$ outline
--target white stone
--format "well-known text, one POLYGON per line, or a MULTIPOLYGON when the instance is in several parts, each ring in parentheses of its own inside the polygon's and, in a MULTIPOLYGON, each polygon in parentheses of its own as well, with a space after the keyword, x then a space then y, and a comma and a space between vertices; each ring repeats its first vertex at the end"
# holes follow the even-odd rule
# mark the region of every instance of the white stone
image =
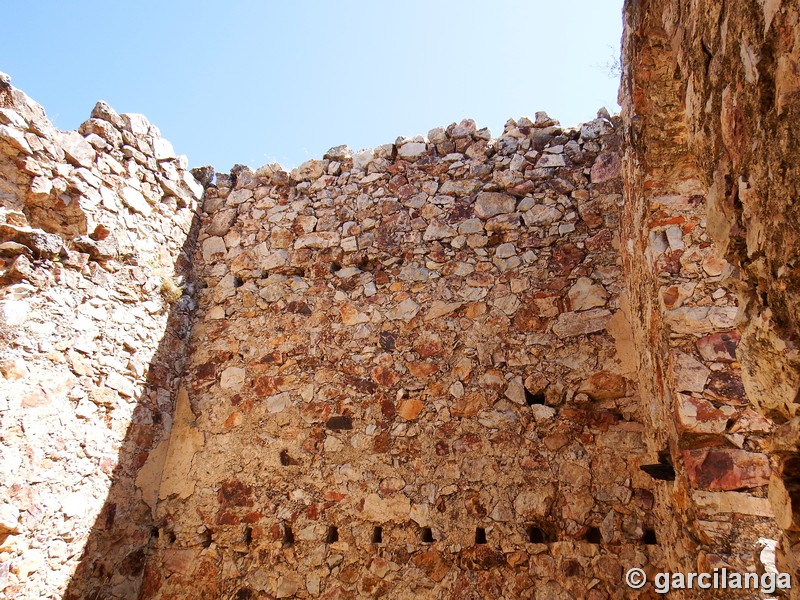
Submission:
POLYGON ((204 261, 209 262, 223 258, 227 252, 224 240, 220 237, 214 236, 215 237, 210 237, 204 240, 202 244, 202 252, 204 261))
POLYGON ((19 326, 28 318, 31 309, 28 303, 22 300, 5 300, 0 303, 0 321, 6 325, 11 326, 19 326))
POLYGON ((277 250, 267 255, 259 265, 263 270, 268 271, 285 266, 289 260, 288 252, 285 250, 277 250))
POLYGON ((18 508, 12 504, 11 504, 5 502, 0 505, 0 535, 9 534, 16 534, 20 532, 19 525, 19 516, 20 512, 18 508))
POLYGON ((158 160, 164 160, 176 158, 176 155, 172 145, 169 141, 162 138, 155 138, 153 142, 154 157, 158 160))
POLYGON ((0 125, 0 139, 26 154, 32 154, 33 152, 23 134, 18 130, 12 127, 5 125, 0 125))
POLYGON ((383 522, 392 521, 402 522, 408 519, 411 508, 411 504, 409 498, 402 494, 394 494, 387 498, 381 498, 378 494, 372 493, 365 497, 362 512, 362 518, 368 521, 383 523, 383 522))
POLYGON ((409 514, 409 519, 415 522, 422 527, 426 526, 430 524, 430 506, 427 504, 413 504, 410 509, 409 514))
POLYGON ((456 231, 451 227, 437 220, 433 220, 427 228, 423 236, 423 241, 428 241, 451 238, 456 235, 456 231))
POLYGON ((427 145, 423 142, 410 142, 399 147, 398 152, 398 157, 405 159, 416 159, 423 155, 427 150, 427 145))
POLYGON ((502 214, 513 213, 516 207, 516 200, 510 195, 494 192, 480 192, 477 197, 474 207, 475 215, 482 219, 487 219, 502 214))
POLYGON ((388 319, 393 320, 400 320, 409 321, 414 318, 419 311, 420 307, 415 301, 410 298, 407 298, 400 303, 389 310, 387 314, 388 319))
POLYGON ((545 168, 564 167, 566 163, 562 154, 542 154, 542 155, 535 165, 538 168, 545 168))
POLYGON ((368 166, 375 158, 375 152, 371 149, 366 149, 355 153, 352 158, 353 162, 353 170, 366 170, 368 166))
POLYGON ((147 201, 141 192, 131 187, 127 186, 121 190, 121 198, 124 204, 132 210, 148 217, 152 212, 152 206, 147 201))
POLYGON ((88 498, 83 494, 79 492, 74 492, 65 496, 61 501, 61 510, 68 518, 78 518, 84 516, 88 510, 90 503, 88 498))
POLYGON ((613 314, 605 309, 596 308, 580 312, 571 312, 563 313, 558 317, 556 322, 553 326, 553 331, 558 337, 562 339, 579 335, 584 335, 603 330, 613 314))
POLYGON ((143 136, 148 134, 151 126, 149 120, 144 115, 137 113, 126 113, 119 115, 122 119, 125 128, 135 134, 143 136))
POLYGON ((236 367, 227 367, 222 373, 220 379, 220 387, 225 390, 229 390, 234 392, 242 389, 246 375, 246 371, 244 368, 236 367))
POLYGON ((706 383, 710 374, 710 370, 704 364, 700 362, 692 356, 676 350, 673 354, 676 392, 703 392, 706 383))
POLYGON ((291 405, 291 398, 288 392, 284 392, 266 399, 266 408, 269 413, 280 413, 291 405))
POLYGON ((593 282, 592 280, 586 277, 581 277, 577 281, 570 289, 567 294, 571 304, 572 310, 579 311, 597 307, 604 306, 608 298, 608 294, 602 286, 593 282))
POLYGON ((548 225, 553 222, 558 221, 561 217, 561 212, 554 206, 549 206, 542 204, 536 204, 527 211, 522 214, 522 218, 527 226, 540 225, 548 225))

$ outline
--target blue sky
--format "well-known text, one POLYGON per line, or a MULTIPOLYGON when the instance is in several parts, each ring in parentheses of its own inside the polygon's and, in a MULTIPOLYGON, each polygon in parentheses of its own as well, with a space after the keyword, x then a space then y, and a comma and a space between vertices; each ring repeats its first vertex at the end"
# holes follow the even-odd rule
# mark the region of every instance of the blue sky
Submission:
POLYGON ((313 0, 286 2, 231 0, 227 2, 137 0, 133 2, 10 2, 4 9, 4 30, 0 42, 0 70, 11 74, 13 83, 43 105, 58 128, 73 129, 87 118, 96 100, 103 99, 119 112, 141 112, 157 125, 179 152, 187 155, 192 166, 211 164, 225 172, 236 162, 254 167, 276 161, 290 168, 341 143, 356 149, 393 142, 398 135, 426 134, 429 129, 469 117, 499 135, 506 120, 544 110, 567 126, 593 118, 600 105, 616 111, 617 80, 606 66, 619 55, 622 0, 472 0, 334 1, 313 0))

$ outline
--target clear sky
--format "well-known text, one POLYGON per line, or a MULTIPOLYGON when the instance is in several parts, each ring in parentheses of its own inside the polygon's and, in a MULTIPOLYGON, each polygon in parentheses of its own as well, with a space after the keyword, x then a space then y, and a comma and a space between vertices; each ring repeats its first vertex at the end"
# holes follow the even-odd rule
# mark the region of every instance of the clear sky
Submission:
POLYGON ((357 149, 393 142, 400 135, 426 134, 429 129, 469 117, 499 135, 506 120, 544 110, 567 126, 593 118, 600 105, 615 113, 618 78, 608 66, 619 56, 622 0, 407 0, 387 2, 381 0, 229 1, 144 0, 94 2, 16 1, 6 3, 0 47, 0 70, 11 74, 13 83, 42 104, 57 127, 72 130, 87 118, 96 100, 103 99, 118 111, 144 113, 194 166, 212 164, 222 172, 238 162, 253 167, 276 161, 291 168, 341 143, 357 149))

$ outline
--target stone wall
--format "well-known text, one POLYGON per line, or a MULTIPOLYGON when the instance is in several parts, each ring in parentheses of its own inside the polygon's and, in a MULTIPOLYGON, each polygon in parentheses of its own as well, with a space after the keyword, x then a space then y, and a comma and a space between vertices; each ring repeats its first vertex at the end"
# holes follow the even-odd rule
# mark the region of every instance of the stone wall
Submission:
POLYGON ((152 531, 151 511, 157 490, 140 475, 141 491, 134 488, 134 478, 153 445, 168 434, 172 418, 175 376, 180 375, 183 340, 188 332, 192 297, 181 295, 180 278, 191 266, 185 248, 203 189, 186 170, 187 164, 141 115, 119 115, 100 102, 78 132, 60 132, 53 128, 41 107, 18 90, 5 84, 0 87, 0 413, 0 596, 10 598, 95 597, 99 589, 113 597, 135 597, 152 531))
POLYGON ((780 570, 797 573, 795 550, 798 427, 795 420, 800 373, 797 350, 798 292, 796 261, 800 240, 795 202, 798 195, 797 128, 800 111, 800 31, 797 6, 780 0, 749 3, 688 2, 651 0, 626 3, 621 97, 626 131, 626 224, 622 235, 630 239, 625 268, 638 314, 638 341, 654 351, 642 358, 655 377, 641 386, 659 409, 650 416, 656 444, 669 447, 679 467, 679 483, 662 505, 676 507, 690 534, 670 556, 674 564, 690 564, 698 551, 700 567, 719 564, 719 549, 739 549, 743 566, 749 562, 747 537, 774 518, 788 533, 781 544, 780 570))
POLYGON ((540 113, 537 122, 511 120, 497 140, 468 121, 354 155, 341 147, 288 173, 273 166, 221 176, 207 191, 195 264, 200 288, 199 305, 158 505, 160 535, 145 576, 144 598, 219 597, 305 597, 600 598, 618 597, 623 565, 658 566, 661 554, 651 518, 653 480, 637 468, 655 458, 645 455, 619 253, 618 225, 621 200, 618 123, 602 117, 577 129, 563 129, 540 113))

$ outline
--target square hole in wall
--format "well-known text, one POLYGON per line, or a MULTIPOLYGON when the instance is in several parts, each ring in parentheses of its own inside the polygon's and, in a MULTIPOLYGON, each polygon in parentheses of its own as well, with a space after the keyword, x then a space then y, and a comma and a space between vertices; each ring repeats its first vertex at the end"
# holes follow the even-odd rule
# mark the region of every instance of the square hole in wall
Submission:
POLYGON ((487 543, 486 530, 482 527, 477 527, 475 534, 475 544, 482 545, 487 543))
POLYGON ((383 534, 382 527, 376 526, 373 530, 371 541, 372 544, 379 544, 383 543, 383 534))
POLYGON ((325 540, 325 543, 330 544, 335 543, 339 541, 339 534, 337 526, 329 526, 325 540))
POLYGON ((420 535, 421 535, 421 541, 426 544, 433 543, 435 541, 430 527, 422 527, 420 535))

